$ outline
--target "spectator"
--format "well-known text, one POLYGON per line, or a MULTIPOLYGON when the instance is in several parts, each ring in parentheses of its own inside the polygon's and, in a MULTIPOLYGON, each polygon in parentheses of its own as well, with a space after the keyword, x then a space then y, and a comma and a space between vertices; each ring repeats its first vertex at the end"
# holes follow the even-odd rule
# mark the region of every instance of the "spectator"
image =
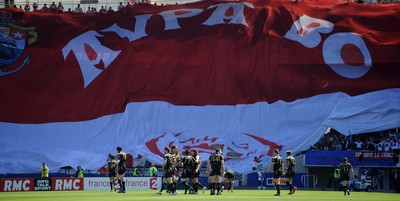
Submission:
POLYGON ((88 7, 88 11, 87 9, 86 13, 91 13, 91 7, 88 7))
MULTIPOLYGON (((123 3, 121 1, 117 9, 118 9, 119 12, 122 8, 123 8, 125 7, 121 4, 123 3)), ((128 3, 129 5, 129 2, 128 3)))
POLYGON ((363 146, 363 142, 360 141, 360 138, 358 138, 358 140, 354 143, 356 148, 356 150, 362 150, 363 146))
POLYGON ((56 7, 55 2, 52 2, 51 6, 49 8, 51 12, 57 12, 57 5, 56 7))
POLYGON ((101 10, 100 8, 99 13, 104 14, 107 12, 105 8, 103 7, 105 6, 101 6, 101 10))
POLYGON ((83 13, 83 11, 81 7, 80 8, 80 4, 79 3, 75 9, 75 13, 83 13))
POLYGON ((42 12, 48 12, 48 8, 46 2, 40 10, 42 12))
POLYGON ((33 3, 33 11, 38 11, 38 7, 37 3, 33 3))
POLYGON ((111 6, 110 6, 107 12, 108 13, 113 13, 114 11, 111 6))
POLYGON ((29 2, 28 0, 27 3, 25 5, 24 10, 26 11, 30 11, 30 7, 29 2))
POLYGON ((75 172, 75 177, 80 178, 84 178, 84 172, 82 168, 80 167, 82 166, 78 166, 77 169, 76 174, 75 172))
POLYGON ((157 173, 158 171, 154 164, 151 164, 151 166, 149 170, 149 173, 150 177, 157 177, 157 173))
POLYGON ((47 167, 45 162, 43 162, 42 165, 40 172, 42 178, 48 178, 49 176, 49 171, 48 167, 47 167))
POLYGON ((64 8, 61 2, 59 2, 59 5, 57 7, 57 11, 61 13, 64 12, 64 8))

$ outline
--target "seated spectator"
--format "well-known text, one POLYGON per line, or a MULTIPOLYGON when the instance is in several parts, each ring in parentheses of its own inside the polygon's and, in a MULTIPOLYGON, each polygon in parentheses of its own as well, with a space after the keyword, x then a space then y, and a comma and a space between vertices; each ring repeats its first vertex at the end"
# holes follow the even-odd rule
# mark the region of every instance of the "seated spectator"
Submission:
POLYGON ((85 12, 87 13, 91 13, 91 7, 88 7, 87 11, 85 12))

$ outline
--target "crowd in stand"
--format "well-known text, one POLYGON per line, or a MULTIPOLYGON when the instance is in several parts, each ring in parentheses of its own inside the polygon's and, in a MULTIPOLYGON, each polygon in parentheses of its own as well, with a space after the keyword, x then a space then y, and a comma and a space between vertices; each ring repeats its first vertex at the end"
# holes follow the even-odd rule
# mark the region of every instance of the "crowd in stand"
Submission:
MULTIPOLYGON (((38 3, 33 3, 31 8, 29 1, 24 5, 20 5, 18 6, 14 3, 13 7, 18 9, 18 8, 24 11, 44 12, 57 13, 69 12, 80 13, 110 13, 115 12, 111 6, 101 6, 101 9, 98 10, 94 7, 90 7, 90 5, 86 11, 84 11, 81 7, 79 3, 77 6, 73 11, 70 7, 68 10, 65 10, 63 4, 62 6, 62 2, 59 2, 57 6, 54 1, 52 4, 48 6, 45 2, 41 8, 40 9, 38 3)), ((341 0, 347 2, 351 2, 363 4, 383 4, 400 3, 400 0, 341 0)), ((117 7, 117 11, 125 7, 121 1, 117 7)), ((151 0, 142 0, 142 3, 146 3, 149 4, 151 0)), ((126 7, 130 6, 134 6, 135 5, 130 5, 129 0, 126 5, 126 7)), ((155 6, 158 3, 154 3, 155 6)), ((159 5, 163 6, 163 3, 159 5)), ((134 3, 137 4, 137 2, 134 3)))
POLYGON ((380 152, 383 151, 392 151, 400 149, 400 133, 395 129, 373 133, 362 134, 356 135, 346 136, 333 129, 332 129, 324 135, 311 149, 318 150, 372 150, 380 152))
MULTIPOLYGON (((94 7, 89 7, 85 12, 80 5, 79 3, 73 11, 70 7, 68 10, 63 9, 65 8, 64 7, 60 1, 57 6, 54 1, 49 7, 45 2, 41 8, 38 7, 40 6, 36 3, 32 3, 32 9, 28 1, 28 3, 23 7, 21 4, 19 7, 16 5, 12 6, 15 8, 20 9, 27 12, 31 11, 35 12, 52 13, 62 13, 66 12, 83 13, 110 13, 115 12, 111 6, 109 6, 107 10, 105 5, 100 7, 102 8, 98 10, 94 7)), ((116 10, 120 10, 125 7, 122 3, 123 2, 120 2, 116 10)), ((127 6, 132 6, 128 1, 126 5, 127 6)))

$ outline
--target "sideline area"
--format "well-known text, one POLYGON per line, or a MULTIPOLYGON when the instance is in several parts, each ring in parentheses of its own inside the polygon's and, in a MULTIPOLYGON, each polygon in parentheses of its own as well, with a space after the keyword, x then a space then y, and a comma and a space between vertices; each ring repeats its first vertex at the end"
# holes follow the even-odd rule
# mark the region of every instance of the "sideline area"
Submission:
POLYGON ((129 191, 125 194, 119 194, 107 191, 62 191, 56 192, 52 191, 44 192, 14 192, 0 193, 0 200, 15 201, 28 201, 32 200, 49 201, 55 200, 60 201, 106 201, 147 200, 161 200, 165 201, 180 200, 194 200, 203 201, 216 200, 223 201, 242 200, 263 201, 271 199, 278 200, 294 200, 298 201, 321 200, 327 201, 346 200, 358 200, 362 201, 367 200, 372 200, 387 201, 398 200, 399 195, 394 193, 383 193, 373 192, 369 193, 365 192, 352 192, 350 196, 343 196, 342 192, 326 191, 318 191, 298 190, 293 196, 286 195, 286 191, 279 197, 274 197, 273 195, 275 191, 272 188, 267 190, 237 190, 232 193, 225 192, 220 196, 210 196, 207 190, 206 194, 192 195, 184 195, 182 189, 180 194, 173 196, 169 196, 165 194, 159 196, 154 193, 156 191, 148 190, 129 191))

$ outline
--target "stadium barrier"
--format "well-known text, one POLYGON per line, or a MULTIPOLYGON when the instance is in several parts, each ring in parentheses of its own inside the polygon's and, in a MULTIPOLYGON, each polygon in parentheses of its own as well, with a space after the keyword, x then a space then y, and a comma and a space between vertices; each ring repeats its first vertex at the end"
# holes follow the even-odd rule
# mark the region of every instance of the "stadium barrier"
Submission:
MULTIPOLYGON (((95 177, 81 178, 65 177, 63 178, 4 178, 0 179, 0 192, 9 192, 32 191, 65 191, 88 190, 109 190, 110 186, 108 177, 95 177)), ((156 190, 160 187, 161 181, 161 177, 126 177, 126 190, 156 190)), ((115 179, 116 189, 120 189, 118 183, 115 179)))

